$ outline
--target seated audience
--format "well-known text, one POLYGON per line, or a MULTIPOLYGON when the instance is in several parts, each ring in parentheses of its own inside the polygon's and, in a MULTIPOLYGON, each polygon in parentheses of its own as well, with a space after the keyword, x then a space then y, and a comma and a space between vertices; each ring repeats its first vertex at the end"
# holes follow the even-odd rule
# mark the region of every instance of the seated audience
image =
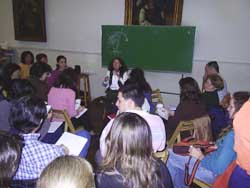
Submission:
MULTIPOLYGON (((202 154, 201 150, 191 147, 189 151, 189 155, 193 157, 190 164, 190 169, 192 169, 195 162, 198 157, 201 161, 195 175, 195 177, 210 184, 213 183, 217 176, 223 173, 231 162, 236 159, 236 154, 233 149, 234 143, 234 131, 230 130, 227 134, 216 142, 217 150, 205 156, 202 154)), ((185 165, 190 157, 176 154, 171 150, 169 150, 169 157, 167 162, 167 166, 173 179, 173 183, 175 188, 184 188, 184 173, 185 165)), ((230 116, 233 119, 244 103, 249 98, 249 94, 246 92, 236 92, 232 97, 229 108, 228 108, 230 116)))
POLYGON ((118 115, 114 121, 111 129, 106 139, 107 151, 103 161, 102 162, 96 178, 96 188, 103 188, 115 187, 124 188, 165 188, 173 188, 170 175, 167 168, 161 161, 156 159, 153 157, 152 136, 150 128, 147 122, 140 116, 134 113, 125 112, 118 115))
POLYGON ((224 86, 223 80, 219 75, 215 74, 210 74, 212 75, 208 75, 204 81, 205 81, 204 86, 204 92, 203 92, 201 97, 202 101, 206 106, 208 110, 213 107, 219 106, 220 104, 218 93, 218 90, 221 90, 224 86))
POLYGON ((44 101, 48 101, 47 100, 49 89, 47 82, 48 77, 52 74, 51 73, 52 69, 51 69, 50 65, 49 65, 45 63, 37 63, 33 64, 30 70, 30 78, 29 80, 35 89, 35 91, 34 95, 40 98, 44 101))
MULTIPOLYGON (((165 148, 166 140, 165 128, 164 124, 162 120, 159 116, 147 113, 148 112, 142 111, 141 107, 144 101, 144 98, 143 91, 139 90, 136 86, 132 85, 127 85, 129 86, 124 86, 119 90, 118 94, 118 98, 116 104, 120 113, 125 112, 131 112, 135 113, 144 118, 147 122, 151 130, 152 134, 152 147, 154 152, 161 151, 165 148)), ((100 139, 100 151, 103 158, 106 154, 106 145, 105 140, 112 127, 112 126, 114 119, 112 119, 106 126, 102 132, 100 139)))
POLYGON ((236 113, 233 122, 233 126, 235 133, 235 140, 234 149, 237 153, 237 157, 236 161, 237 165, 232 173, 232 174, 229 181, 229 187, 232 188, 249 188, 250 186, 250 162, 249 158, 250 154, 250 142, 249 138, 250 132, 249 126, 250 120, 250 101, 248 100, 242 107, 238 113, 236 113))
POLYGON ((66 110, 68 114, 71 118, 76 116, 86 107, 82 106, 78 107, 78 109, 75 109, 76 91, 77 75, 76 77, 75 71, 71 68, 66 68, 60 75, 57 81, 54 86, 50 90, 48 96, 48 104, 52 106, 53 109, 66 110))
POLYGON ((71 156, 63 156, 56 159, 47 166, 43 171, 38 182, 38 188, 95 188, 95 185, 93 171, 91 165, 86 160, 79 157, 71 156))
POLYGON ((37 131, 39 130, 43 122, 47 116, 46 105, 41 99, 33 97, 23 97, 16 101, 11 107, 9 119, 10 125, 19 131, 24 140, 24 146, 22 151, 21 160, 16 174, 15 175, 14 179, 19 180, 24 180, 37 179, 40 175, 43 169, 52 161, 56 158, 60 156, 65 155, 67 151, 64 146, 60 146, 42 143, 38 139, 40 135, 37 131))
POLYGON ((144 76, 144 74, 143 70, 139 68, 134 68, 136 69, 132 69, 129 75, 129 79, 125 82, 125 85, 129 85, 132 84, 137 85, 138 88, 143 91, 145 98, 144 105, 143 103, 142 110, 152 113, 156 112, 155 111, 155 106, 152 102, 152 97, 151 99, 152 91, 151 87, 149 84, 146 80, 144 76))
POLYGON ((28 79, 30 75, 30 69, 32 65, 34 62, 34 54, 33 56, 32 52, 28 51, 24 51, 21 55, 21 63, 19 65, 21 69, 19 70, 21 70, 20 73, 20 78, 23 79, 28 79))
MULTIPOLYGON (((4 109, 5 116, 4 118, 8 120, 10 109, 11 104, 23 97, 28 96, 30 97, 34 95, 35 91, 34 92, 34 88, 32 85, 28 80, 22 79, 14 79, 11 84, 9 94, 9 100, 8 107, 9 105, 8 109, 6 104, 5 107, 5 111, 4 109)), ((50 119, 46 118, 42 124, 41 127, 38 132, 39 132, 40 135, 39 140, 41 140, 44 138, 48 131, 50 124, 50 119)), ((9 130, 10 129, 11 133, 16 134, 17 134, 20 132, 13 127, 10 128, 9 121, 6 124, 9 130)))
POLYGON ((128 78, 127 66, 126 65, 122 59, 118 57, 114 57, 116 58, 113 58, 108 68, 108 70, 103 82, 103 85, 106 89, 106 109, 108 114, 111 113, 116 112, 117 110, 115 104, 116 101, 119 88, 124 85, 125 82, 128 78))
POLYGON ((11 181, 16 172, 18 168, 21 155, 22 144, 20 139, 15 138, 17 137, 12 136, 5 132, 0 132, 0 179, 0 187, 2 188, 6 188, 10 187, 11 181))
MULTIPOLYGON (((54 87, 51 88, 48 95, 48 104, 51 105, 52 109, 62 110, 66 110, 71 119, 72 123, 73 123, 74 127, 78 128, 81 126, 85 128, 86 130, 79 130, 76 134, 86 138, 88 141, 86 145, 80 155, 81 156, 86 156, 87 154, 88 149, 90 145, 90 134, 87 130, 90 130, 88 119, 86 113, 77 118, 75 116, 82 112, 85 108, 84 106, 80 106, 76 108, 75 109, 76 91, 76 86, 77 74, 75 74, 75 71, 71 68, 67 68, 60 74, 58 79, 54 87)), ((61 119, 56 119, 57 121, 61 121, 61 119)))
MULTIPOLYGON (((206 107, 204 105, 201 101, 201 92, 199 88, 198 83, 191 77, 185 77, 187 78, 183 78, 179 81, 180 91, 180 102, 178 105, 174 114, 168 113, 170 114, 166 127, 167 137, 168 141, 172 136, 174 132, 180 121, 185 121, 194 119, 199 118, 205 115, 207 115, 206 107)), ((183 135, 185 136, 183 137, 187 136, 189 135, 183 135)))
MULTIPOLYGON (((205 88, 205 80, 208 78, 205 78, 209 75, 214 74, 220 75, 219 70, 219 66, 217 62, 218 61, 211 61, 207 63, 205 67, 205 73, 203 77, 203 81, 202 90, 203 92, 205 88)), ((228 93, 227 89, 227 85, 225 80, 223 78, 223 81, 224 85, 222 89, 217 91, 219 99, 219 101, 220 103, 227 94, 228 93)))
POLYGON ((48 79, 48 83, 50 89, 55 83, 58 79, 59 76, 61 72, 67 68, 67 60, 65 56, 61 55, 59 55, 58 57, 57 55, 56 62, 57 60, 56 69, 52 71, 51 75, 48 79))
POLYGON ((48 60, 47 55, 43 53, 40 53, 36 55, 36 62, 39 63, 43 63, 48 64, 48 60))

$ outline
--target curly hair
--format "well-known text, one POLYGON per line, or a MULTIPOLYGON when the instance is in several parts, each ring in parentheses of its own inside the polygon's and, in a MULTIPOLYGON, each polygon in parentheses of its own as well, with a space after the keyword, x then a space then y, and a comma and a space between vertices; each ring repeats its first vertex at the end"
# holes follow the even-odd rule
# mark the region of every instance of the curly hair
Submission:
POLYGON ((187 78, 183 78, 179 81, 180 91, 180 102, 188 101, 192 101, 198 103, 200 102, 201 92, 198 84, 195 79, 194 79, 191 77, 185 77, 187 78))

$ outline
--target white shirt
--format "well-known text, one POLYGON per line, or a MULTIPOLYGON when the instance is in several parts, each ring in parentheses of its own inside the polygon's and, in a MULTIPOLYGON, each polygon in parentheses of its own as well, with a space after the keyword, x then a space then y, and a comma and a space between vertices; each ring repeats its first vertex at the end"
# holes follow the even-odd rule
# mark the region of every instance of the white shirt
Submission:
MULTIPOLYGON (((128 72, 124 72, 123 76, 121 77, 118 76, 113 72, 112 78, 111 85, 109 85, 109 78, 108 80, 103 82, 103 83, 106 88, 110 88, 112 90, 119 90, 120 86, 119 88, 118 80, 119 81, 124 85, 124 84, 128 78, 128 72)), ((106 76, 110 77, 110 71, 107 71, 107 72, 106 76)))
MULTIPOLYGON (((127 112, 135 113, 137 114, 146 120, 149 125, 152 135, 152 143, 153 151, 155 152, 163 150, 165 147, 166 141, 166 137, 165 128, 164 124, 162 120, 159 116, 147 113, 147 112, 140 110, 128 110, 127 112)), ((113 119, 109 121, 109 122, 106 126, 102 132, 100 139, 100 151, 102 156, 104 157, 107 151, 106 143, 105 140, 110 130, 111 130, 114 119, 113 119)))

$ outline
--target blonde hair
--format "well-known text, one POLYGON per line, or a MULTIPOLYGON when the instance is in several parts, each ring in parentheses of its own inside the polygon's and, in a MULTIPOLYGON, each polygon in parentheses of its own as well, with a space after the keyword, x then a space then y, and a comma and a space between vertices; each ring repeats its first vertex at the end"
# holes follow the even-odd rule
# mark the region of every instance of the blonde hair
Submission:
POLYGON ((56 159, 45 168, 42 173, 38 182, 38 188, 95 188, 94 178, 93 174, 93 170, 89 162, 82 158, 73 156, 63 156, 56 159))

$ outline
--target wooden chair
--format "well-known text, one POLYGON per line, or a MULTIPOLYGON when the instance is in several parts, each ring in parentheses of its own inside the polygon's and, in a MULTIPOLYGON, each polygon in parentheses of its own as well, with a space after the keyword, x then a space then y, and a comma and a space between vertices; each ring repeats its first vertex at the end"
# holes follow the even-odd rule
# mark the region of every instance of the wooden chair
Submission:
POLYGON ((196 178, 194 178, 193 183, 197 185, 202 188, 211 188, 212 186, 212 185, 205 182, 196 178))
POLYGON ((167 146, 168 148, 172 148, 175 143, 181 141, 181 132, 188 131, 190 131, 190 133, 193 137, 199 139, 197 140, 201 140, 212 141, 212 137, 211 124, 210 126, 211 121, 208 115, 207 115, 200 118, 196 118, 196 119, 188 121, 181 121, 178 125, 172 136, 168 142, 167 141, 167 146))
MULTIPOLYGON (((194 125, 200 122, 200 123, 204 122, 206 123, 200 126, 201 127, 203 126, 208 128, 208 134, 207 138, 210 141, 212 133, 211 134, 210 120, 209 116, 203 116, 203 117, 188 121, 181 121, 178 125, 175 131, 170 139, 167 143, 167 148, 172 148, 175 143, 181 141, 181 132, 187 131, 191 131, 190 132, 192 136, 197 138, 200 139, 198 134, 199 130, 196 130, 200 128, 199 127, 198 125, 194 125)), ((211 187, 213 186, 196 178, 194 178, 193 183, 203 188, 211 187)), ((203 129, 202 131, 204 131, 203 129)))
POLYGON ((165 165, 168 158, 168 151, 166 147, 163 151, 159 151, 155 153, 154 154, 155 157, 158 158, 163 161, 163 162, 165 165))
POLYGON ((90 86, 89 75, 86 73, 80 73, 77 85, 78 90, 78 94, 80 97, 80 90, 81 80, 83 80, 83 96, 81 96, 84 102, 84 106, 85 104, 86 108, 91 101, 91 95, 90 86))
POLYGON ((157 104, 158 103, 162 103, 163 105, 163 101, 160 91, 160 89, 155 89, 157 90, 153 90, 151 95, 152 99, 152 102, 157 104))
POLYGON ((64 131, 68 131, 68 129, 71 133, 75 133, 75 131, 76 131, 72 122, 66 110, 64 110, 52 109, 52 119, 54 118, 59 119, 63 119, 65 123, 64 131))

